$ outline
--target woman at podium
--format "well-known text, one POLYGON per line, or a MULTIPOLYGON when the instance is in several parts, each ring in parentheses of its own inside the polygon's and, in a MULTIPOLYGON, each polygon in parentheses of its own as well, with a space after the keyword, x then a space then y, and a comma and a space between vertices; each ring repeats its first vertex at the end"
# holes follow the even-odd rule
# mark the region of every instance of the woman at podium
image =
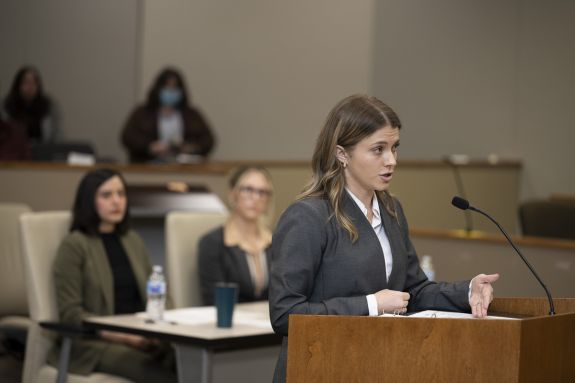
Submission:
POLYGON ((313 177, 297 200, 281 216, 272 240, 272 257, 269 300, 271 321, 275 332, 285 336, 275 374, 275 381, 284 381, 286 374, 288 321, 289 314, 335 315, 365 315, 376 316, 385 313, 402 313, 429 309, 472 312, 477 317, 484 317, 494 294, 491 283, 498 279, 498 275, 478 275, 470 281, 451 283, 429 281, 420 267, 417 255, 409 239, 407 222, 400 203, 388 190, 396 168, 401 125, 399 117, 389 106, 374 97, 355 95, 344 99, 332 109, 318 138, 312 160, 313 177))

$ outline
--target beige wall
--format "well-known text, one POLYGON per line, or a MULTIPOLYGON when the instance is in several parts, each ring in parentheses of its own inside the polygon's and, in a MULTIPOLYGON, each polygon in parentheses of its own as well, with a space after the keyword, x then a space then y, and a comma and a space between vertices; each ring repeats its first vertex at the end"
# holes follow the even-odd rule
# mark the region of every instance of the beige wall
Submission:
POLYGON ((61 106, 66 139, 91 139, 103 155, 124 158, 117 132, 136 100, 141 100, 158 69, 171 62, 184 70, 195 100, 211 121, 219 139, 214 159, 309 159, 318 130, 330 107, 343 96, 355 92, 373 92, 396 108, 404 121, 401 158, 437 158, 449 153, 466 153, 479 158, 492 153, 525 161, 521 193, 522 197, 545 196, 552 192, 575 193, 575 179, 570 168, 575 156, 570 144, 575 141, 575 107, 575 49, 572 37, 575 33, 575 3, 565 0, 462 1, 458 0, 310 1, 299 0, 282 3, 253 0, 242 1, 220 0, 104 0, 95 2, 84 0, 2 0, 0 7, 0 92, 4 95, 16 67, 31 61, 41 67, 47 87, 61 106))
POLYGON ((373 23, 373 1, 354 2, 338 0, 270 2, 266 0, 228 1, 199 0, 193 1, 166 0, 162 1, 145 1, 141 90, 146 91, 157 72, 166 64, 177 64, 185 74, 194 99, 211 121, 219 138, 214 157, 220 159, 310 159, 315 139, 329 108, 344 96, 358 92, 366 93, 371 90, 373 23))
POLYGON ((32 64, 38 67, 43 77, 45 88, 57 103, 61 118, 61 137, 70 140, 87 140, 93 142, 100 156, 124 159, 124 153, 119 144, 118 137, 121 126, 136 97, 136 86, 138 54, 138 36, 139 0, 100 0, 96 1, 82 0, 0 0, 0 92, 2 100, 11 85, 13 76, 19 67, 25 64, 32 64))
POLYGON ((395 106, 406 124, 402 137, 401 156, 413 158, 435 158, 458 152, 485 159, 489 154, 522 159, 524 163, 521 197, 545 197, 554 192, 575 193, 575 178, 571 169, 575 156, 571 146, 575 139, 575 107, 575 44, 572 39, 575 34, 575 2, 560 0, 543 2, 531 0, 497 1, 461 1, 457 0, 415 1, 388 0, 376 3, 377 21, 375 39, 375 93, 395 106))
POLYGON ((575 40, 575 3, 567 0, 555 0, 550 3, 536 0, 523 0, 518 10, 519 20, 518 30, 516 100, 514 135, 517 141, 517 151, 524 160, 526 170, 522 187, 523 195, 544 195, 551 192, 575 193, 575 178, 573 168, 575 161, 575 151, 572 146, 575 141, 575 40))

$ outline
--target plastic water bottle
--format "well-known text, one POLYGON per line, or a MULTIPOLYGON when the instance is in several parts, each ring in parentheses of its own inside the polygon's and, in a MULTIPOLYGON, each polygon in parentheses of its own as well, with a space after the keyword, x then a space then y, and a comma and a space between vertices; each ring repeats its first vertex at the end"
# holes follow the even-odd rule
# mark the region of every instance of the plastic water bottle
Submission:
POLYGON ((435 273, 432 262, 432 259, 430 255, 423 255, 420 264, 421 268, 426 275, 427 277, 430 281, 434 281, 435 279, 435 273))
POLYGON ((147 283, 147 303, 146 310, 148 319, 156 321, 162 321, 165 307, 166 293, 167 288, 165 278, 164 278, 162 266, 155 265, 147 283))

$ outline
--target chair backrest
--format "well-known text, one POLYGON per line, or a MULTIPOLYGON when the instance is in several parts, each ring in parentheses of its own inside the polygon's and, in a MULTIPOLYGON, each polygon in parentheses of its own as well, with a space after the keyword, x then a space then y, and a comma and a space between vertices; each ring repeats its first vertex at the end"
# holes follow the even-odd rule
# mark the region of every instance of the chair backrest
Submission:
POLYGON ((24 276, 20 232, 20 216, 24 213, 31 211, 27 205, 16 203, 0 203, 0 318, 10 315, 23 316, 28 316, 28 308, 24 276))
POLYGON ((43 212, 25 213, 20 217, 20 221, 25 277, 27 288, 30 316, 34 323, 29 329, 24 367, 23 382, 28 383, 40 381, 39 375, 42 368, 46 363, 47 354, 53 346, 55 338, 51 336, 46 336, 38 324, 39 321, 58 321, 58 313, 52 276, 52 265, 61 241, 68 232, 70 220, 70 213, 66 211, 56 211, 52 212, 43 212))
MULTIPOLYGON (((69 231, 71 215, 68 211, 25 213, 20 218, 25 275, 28 288, 28 298, 31 318, 33 322, 28 332, 23 378, 23 383, 43 383, 56 381, 57 369, 47 364, 47 355, 54 346, 56 338, 54 334, 41 328, 37 322, 44 321, 58 321, 59 317, 53 280, 52 266, 60 244, 69 231)), ((68 374, 67 383, 133 383, 126 379, 102 373, 95 373, 88 375, 80 375, 68 374)))
POLYGON ((534 200, 524 202, 520 205, 519 214, 522 235, 545 237, 575 240, 575 203, 566 201, 548 200, 534 200))
POLYGON ((54 211, 52 212, 44 212, 26 213, 21 216, 22 243, 24 258, 24 265, 27 285, 30 316, 34 321, 58 321, 58 313, 52 275, 52 265, 61 242, 68 232, 71 218, 70 211, 54 211))
POLYGON ((205 234, 215 228, 224 224, 228 214, 221 213, 171 212, 167 215, 165 231, 166 239, 166 263, 169 283, 168 287, 176 308, 198 306, 202 305, 197 265, 198 240, 205 234))

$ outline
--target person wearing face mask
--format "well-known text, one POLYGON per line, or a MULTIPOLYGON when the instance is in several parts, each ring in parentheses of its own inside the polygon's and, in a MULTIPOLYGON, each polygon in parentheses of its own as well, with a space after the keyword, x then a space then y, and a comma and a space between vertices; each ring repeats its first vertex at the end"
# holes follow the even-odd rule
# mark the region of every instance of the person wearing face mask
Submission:
POLYGON ((122 131, 121 140, 129 155, 130 162, 171 162, 177 160, 179 155, 195 155, 206 157, 213 148, 215 140, 208 123, 199 111, 190 104, 189 97, 182 75, 176 69, 168 68, 160 72, 149 92, 146 104, 137 107, 130 115, 122 131))
POLYGON ((225 224, 201 237, 198 248, 198 267, 203 305, 214 305, 214 288, 217 282, 233 282, 238 284, 238 302, 249 302, 267 299, 270 259, 271 231, 264 223, 262 219, 268 211, 273 190, 270 176, 266 169, 255 166, 246 166, 238 169, 232 173, 229 183, 229 200, 231 213, 225 224))

